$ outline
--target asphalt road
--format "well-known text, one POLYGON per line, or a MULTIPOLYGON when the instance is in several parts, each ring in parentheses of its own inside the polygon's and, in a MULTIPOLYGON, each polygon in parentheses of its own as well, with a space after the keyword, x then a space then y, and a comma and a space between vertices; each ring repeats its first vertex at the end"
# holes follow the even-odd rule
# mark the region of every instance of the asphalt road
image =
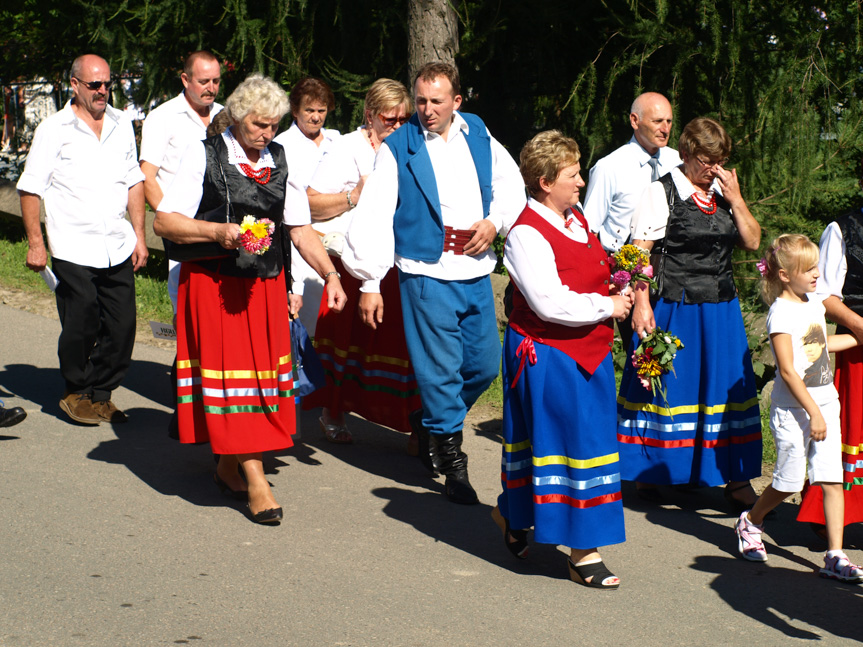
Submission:
MULTIPOLYGON (((628 485, 624 491, 628 542, 602 549, 607 562, 623 581, 615 592, 589 590, 568 581, 565 552, 554 546, 534 545, 527 563, 511 557, 489 515, 499 488, 499 420, 479 421, 465 432, 472 479, 483 503, 469 507, 453 506, 441 496, 442 483, 429 479, 404 451, 405 437, 352 417, 356 441, 352 447, 326 444, 312 415, 304 415, 302 440, 296 447, 264 460, 286 519, 278 528, 251 524, 240 506, 221 496, 212 481, 213 462, 206 446, 182 446, 166 437, 170 397, 166 373, 173 353, 138 343, 132 369, 113 400, 131 416, 127 425, 84 427, 69 423, 58 407, 62 387, 55 351, 59 322, 0 305, 0 398, 29 412, 24 423, 0 431, 0 646, 148 646, 152 645, 305 646, 714 645, 851 645, 863 640, 863 588, 820 579, 814 574, 825 546, 804 525, 794 522, 795 508, 784 504, 768 527, 769 562, 755 565, 737 558, 732 515, 718 489, 667 491, 667 506, 641 505, 628 485)), ((846 542, 853 561, 863 562, 863 526, 849 527, 846 542)))

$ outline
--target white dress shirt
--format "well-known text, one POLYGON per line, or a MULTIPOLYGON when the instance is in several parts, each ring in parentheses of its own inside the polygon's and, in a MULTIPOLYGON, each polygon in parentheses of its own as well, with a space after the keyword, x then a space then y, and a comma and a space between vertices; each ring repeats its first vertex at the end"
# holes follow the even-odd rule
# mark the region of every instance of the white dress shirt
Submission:
MULTIPOLYGON (((652 168, 649 163, 651 156, 633 136, 628 143, 599 160, 591 170, 585 200, 585 216, 591 231, 597 232, 601 243, 606 250, 616 252, 626 241, 629 236, 634 211, 644 191, 651 182, 652 168)), ((660 177, 681 163, 677 150, 663 146, 657 153, 660 177)))
MULTIPOLYGON (((152 110, 143 122, 140 159, 157 167, 156 180, 163 193, 171 183, 179 167, 181 158, 189 144, 205 139, 207 127, 186 99, 184 92, 152 110)), ((172 260, 168 260, 168 292, 175 310, 176 304, 180 264, 172 260)), ((222 110, 223 106, 214 102, 209 108, 210 120, 222 110)))
MULTIPOLYGON (((375 151, 364 134, 365 128, 361 128, 340 137, 321 160, 308 187, 322 194, 337 194, 352 190, 359 182, 362 176, 370 175, 374 167, 375 151)), ((313 228, 320 233, 325 234, 335 231, 346 233, 354 211, 350 210, 328 220, 313 222, 313 228)))
MULTIPOLYGON (((323 138, 319 145, 305 136, 294 121, 288 129, 277 136, 274 141, 284 147, 288 168, 289 180, 302 187, 305 191, 321 160, 339 138, 340 134, 338 130, 322 128, 323 138)), ((309 280, 323 286, 323 282, 317 274, 299 254, 292 242, 291 253, 291 260, 292 292, 300 296, 304 295, 305 280, 309 280)))
MULTIPOLYGON (((186 149, 191 143, 205 139, 207 127, 186 99, 183 92, 151 111, 143 122, 140 159, 157 167, 156 179, 163 193, 171 183, 180 166, 180 161, 186 149)), ((210 120, 222 110, 221 104, 213 103, 210 107, 210 120)))
MULTIPOLYGON (((659 240, 664 237, 669 216, 669 209, 668 200, 662 182, 653 182, 646 189, 637 205, 632 219, 631 230, 633 240, 659 240)), ((678 167, 671 170, 673 183, 680 200, 685 201, 697 191, 694 186, 678 167)), ((714 179, 710 190, 720 195, 718 181, 714 179)))
POLYGON ((126 215, 129 189, 145 179, 138 165, 136 144, 132 124, 122 112, 108 105, 103 118, 101 136, 97 137, 91 128, 77 117, 70 101, 62 110, 42 121, 36 130, 23 172, 17 184, 18 190, 38 195, 44 200, 49 249, 53 257, 84 266, 102 268, 118 265, 130 257, 138 239, 126 215))
MULTIPOLYGON (((203 194, 203 182, 206 169, 206 154, 203 142, 194 142, 188 147, 173 181, 165 193, 157 210, 169 213, 175 212, 191 218, 196 216, 203 194)), ((290 226, 309 224, 311 220, 305 190, 288 177, 286 184, 284 214, 284 222, 290 226)), ((255 170, 266 167, 275 168, 274 160, 268 148, 264 148, 257 163, 251 163, 240 145, 236 143, 229 128, 222 135, 228 150, 228 163, 234 165, 238 170, 241 163, 249 164, 255 170)))
MULTIPOLYGON (((446 280, 466 280, 487 275, 495 268, 496 256, 491 247, 479 256, 456 255, 450 251, 444 252, 438 262, 430 263, 408 259, 394 254, 393 218, 398 201, 398 165, 385 141, 377 155, 373 172, 364 185, 363 194, 348 230, 342 261, 352 274, 363 281, 362 292, 380 292, 380 281, 394 264, 403 272, 446 280)), ((483 218, 482 202, 476 169, 465 136, 469 126, 456 111, 446 140, 423 127, 425 142, 435 175, 444 225, 459 229, 468 229, 483 218)), ((506 234, 525 205, 524 184, 516 163, 500 143, 491 137, 492 170, 492 199, 488 219, 499 233, 506 234)))
MULTIPOLYGON (((504 265, 533 312, 542 320, 564 325, 575 326, 590 324, 605 320, 613 314, 614 304, 611 297, 593 293, 581 293, 573 292, 561 282, 551 245, 539 231, 529 226, 519 226, 513 228, 507 237, 504 253, 504 265)), ((571 225, 571 231, 566 229, 564 220, 550 209, 529 197, 528 206, 567 238, 580 243, 587 243, 587 233, 576 218, 571 225)), ((569 209, 566 215, 572 215, 569 209)))

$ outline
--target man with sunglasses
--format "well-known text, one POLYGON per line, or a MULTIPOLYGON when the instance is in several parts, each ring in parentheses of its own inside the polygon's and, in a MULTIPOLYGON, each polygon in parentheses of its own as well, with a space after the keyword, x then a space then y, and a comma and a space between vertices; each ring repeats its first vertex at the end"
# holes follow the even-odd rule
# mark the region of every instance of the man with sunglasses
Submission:
POLYGON ((121 382, 130 366, 135 334, 135 307, 134 272, 146 264, 148 253, 144 232, 144 177, 139 168, 133 127, 125 115, 107 104, 112 84, 109 64, 99 56, 89 54, 78 57, 72 64, 70 83, 74 98, 59 112, 46 119, 37 127, 23 173, 17 185, 29 247, 25 266, 38 273, 46 268, 48 258, 40 225, 40 199, 45 201, 47 233, 53 271, 59 281, 55 294, 62 328, 58 344, 59 363, 66 390, 59 406, 75 422, 91 425, 126 422, 126 415, 111 402, 111 393, 121 382), (128 209, 131 223, 124 217, 128 209))
POLYGON ((363 283, 359 306, 363 322, 373 328, 383 321, 384 305, 379 283, 395 263, 398 272, 405 336, 424 408, 411 414, 411 424, 420 439, 420 458, 429 467, 445 476, 445 495, 456 504, 477 504, 478 498, 468 479, 468 458, 462 447, 466 413, 499 373, 501 349, 490 277, 498 260, 491 246, 497 233, 506 233, 526 204, 524 183, 515 161, 475 115, 458 112, 462 102, 458 69, 447 63, 430 63, 418 71, 414 84, 416 115, 383 141, 348 233, 341 261, 363 283))
MULTIPOLYGON (((183 85, 183 92, 151 111, 143 123, 140 158, 140 165, 145 177, 144 186, 146 200, 152 210, 156 211, 165 191, 173 179, 179 167, 181 157, 190 143, 205 139, 207 126, 223 107, 214 101, 220 89, 221 68, 217 57, 204 49, 192 53, 187 57, 180 78, 183 85)), ((180 264, 169 260, 168 292, 175 311, 180 264)))

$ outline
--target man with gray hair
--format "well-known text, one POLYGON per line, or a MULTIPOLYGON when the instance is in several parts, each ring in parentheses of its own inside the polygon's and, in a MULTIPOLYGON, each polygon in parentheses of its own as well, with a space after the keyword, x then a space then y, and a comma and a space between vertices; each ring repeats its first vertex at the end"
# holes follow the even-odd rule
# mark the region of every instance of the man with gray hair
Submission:
POLYGON ((148 253, 144 231, 144 177, 139 167, 133 126, 124 113, 106 104, 113 83, 109 64, 99 56, 89 54, 78 57, 71 67, 72 100, 60 111, 45 120, 37 127, 23 173, 17 185, 29 247, 25 265, 36 273, 45 269, 48 259, 40 224, 40 199, 45 201, 47 230, 53 271, 59 281, 55 294, 62 328, 58 343, 59 368, 66 387, 59 406, 74 422, 89 424, 126 422, 126 416, 110 399, 111 393, 121 382, 130 366, 136 325, 134 272, 146 264, 148 253), (131 223, 124 217, 128 208, 131 223))
POLYGON ((598 161, 590 171, 585 203, 584 213, 591 230, 597 233, 604 248, 611 253, 615 252, 629 240, 631 220, 636 206, 648 185, 667 173, 681 162, 677 151, 667 146, 672 124, 672 108, 669 102, 663 95, 653 92, 647 92, 638 96, 631 106, 630 123, 634 133, 629 142, 598 161))

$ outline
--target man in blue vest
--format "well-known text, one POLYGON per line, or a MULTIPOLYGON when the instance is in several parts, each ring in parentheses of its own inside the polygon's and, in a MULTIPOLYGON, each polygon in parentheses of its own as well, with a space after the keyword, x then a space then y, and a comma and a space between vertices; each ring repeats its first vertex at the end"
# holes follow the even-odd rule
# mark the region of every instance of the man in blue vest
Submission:
POLYGON ((432 63, 419 70, 414 85, 417 114, 384 141, 354 216, 342 260, 353 274, 364 281, 358 309, 364 322, 373 328, 384 319, 384 305, 378 285, 394 264, 398 268, 406 340, 424 407, 411 418, 420 437, 420 458, 446 477, 446 496, 455 503, 472 504, 479 502, 468 478, 467 456, 462 449, 462 430, 467 412, 498 374, 501 351, 490 278, 497 259, 491 247, 497 233, 505 234, 525 205, 524 185, 515 161, 490 134, 479 117, 457 111, 462 102, 458 71, 450 64, 432 63), (429 442, 425 452, 423 438, 429 442))

